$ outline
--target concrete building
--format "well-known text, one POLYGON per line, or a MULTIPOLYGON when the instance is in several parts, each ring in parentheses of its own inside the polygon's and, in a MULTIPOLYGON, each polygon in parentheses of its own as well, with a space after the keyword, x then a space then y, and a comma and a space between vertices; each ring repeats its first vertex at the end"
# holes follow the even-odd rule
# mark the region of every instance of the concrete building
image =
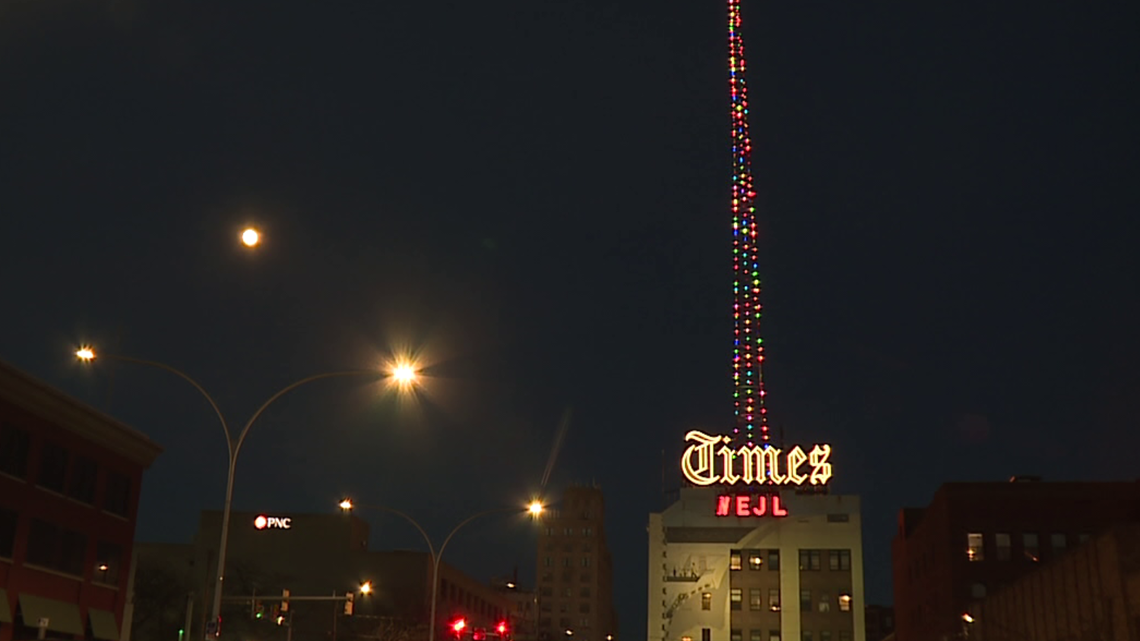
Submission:
POLYGON ((1103 640, 1140 641, 1140 522, 1115 527, 1047 563, 1042 563, 1032 571, 991 594, 964 614, 960 623, 965 637, 979 641, 1099 641, 1103 640))
MULTIPOLYGON (((222 619, 222 638, 286 638, 289 627, 295 639, 324 637, 422 638, 426 635, 430 608, 431 556, 425 551, 369 551, 370 529, 368 523, 351 514, 262 514, 234 512, 231 523, 222 619), (280 609, 284 589, 290 592, 289 604, 283 615, 280 609), (352 592, 352 613, 347 613, 344 597, 352 592), (360 589, 367 582, 371 588, 367 594, 360 589)), ((136 600, 148 606, 136 609, 135 628, 147 638, 177 639, 179 629, 188 629, 189 638, 201 638, 210 601, 221 514, 215 510, 202 513, 198 530, 189 544, 139 544, 139 574, 136 586, 152 586, 147 593, 136 592, 136 600)), ((514 623, 511 617, 515 605, 506 593, 471 578, 445 562, 441 565, 437 608, 437 639, 451 638, 448 623, 463 618, 469 630, 492 629, 502 620, 514 623)))
POLYGON ((35 639, 43 627, 46 637, 119 640, 125 615, 139 493, 143 472, 161 452, 159 447, 142 434, 14 368, 0 362, 0 641, 35 639))
POLYGON ((902 510, 892 549, 897 640, 902 641, 939 641, 957 638, 962 634, 962 615, 991 592, 1027 574, 1112 525, 1131 520, 1140 508, 1140 482, 1042 482, 1034 478, 1016 477, 1009 482, 973 483, 947 483, 937 490, 928 508, 902 510))
POLYGON ((566 489, 557 509, 551 509, 542 516, 542 527, 538 540, 537 564, 539 619, 538 631, 539 639, 553 641, 572 636, 575 641, 607 641, 617 635, 617 618, 612 599, 612 559, 606 543, 604 516, 604 498, 601 490, 594 487, 571 487, 566 489))
POLYGON ((767 494, 761 516, 736 516, 732 509, 739 503, 754 507, 761 505, 760 496, 737 494, 725 487, 681 488, 678 500, 661 513, 649 515, 649 601, 647 640, 658 641, 864 641, 864 608, 860 504, 857 496, 781 493, 775 501, 767 494))

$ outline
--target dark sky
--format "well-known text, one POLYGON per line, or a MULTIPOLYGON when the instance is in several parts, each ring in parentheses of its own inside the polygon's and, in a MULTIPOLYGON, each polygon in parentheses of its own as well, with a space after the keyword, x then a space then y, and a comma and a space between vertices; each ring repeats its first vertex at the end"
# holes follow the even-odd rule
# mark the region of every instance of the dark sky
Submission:
MULTIPOLYGON (((647 512, 660 509, 662 450, 673 485, 683 433, 690 428, 727 429, 731 415, 729 144, 724 5, 710 0, 193 3, 155 0, 0 2, 0 357, 135 425, 167 449, 145 479, 139 534, 142 540, 188 540, 201 509, 219 507, 224 487, 224 445, 214 417, 188 384, 140 367, 80 369, 68 357, 78 341, 175 365, 203 382, 237 424, 278 388, 317 371, 376 366, 393 349, 414 348, 433 366, 424 399, 401 404, 363 380, 319 383, 285 399, 255 427, 239 466, 236 506, 248 510, 325 511, 344 493, 411 512, 439 538, 472 511, 524 501, 538 487, 562 414, 573 417, 549 489, 596 481, 605 489, 623 637, 644 636, 647 512), (249 221, 262 226, 267 242, 255 253, 240 251, 236 234, 249 221)), ((750 2, 744 4, 762 243, 769 408, 790 441, 834 443, 835 491, 863 495, 869 598, 890 602, 889 546, 898 507, 925 503, 940 482, 1039 474, 1051 480, 1135 477, 1139 400, 1140 251, 1135 248, 1138 170, 1137 14, 1086 4, 750 2)), ((506 519, 482 523, 457 537, 446 558, 480 578, 518 566, 533 579, 534 530, 506 519)), ((378 517, 374 546, 422 547, 410 526, 378 517)))

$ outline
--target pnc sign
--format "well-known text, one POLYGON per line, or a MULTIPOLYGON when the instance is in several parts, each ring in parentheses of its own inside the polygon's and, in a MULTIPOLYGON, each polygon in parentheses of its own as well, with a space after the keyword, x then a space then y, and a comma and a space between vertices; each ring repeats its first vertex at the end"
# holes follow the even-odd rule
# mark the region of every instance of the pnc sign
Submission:
POLYGON ((815 444, 807 454, 798 444, 786 453, 770 445, 746 445, 739 447, 730 447, 732 439, 728 436, 710 435, 693 429, 686 434, 685 440, 691 443, 684 452, 681 462, 682 472, 688 481, 698 486, 747 484, 762 485, 826 485, 833 474, 829 461, 831 446, 826 444, 815 444))
POLYGON ((289 517, 279 517, 262 515, 258 515, 253 522, 255 528, 259 530, 272 529, 291 529, 293 520, 289 517))

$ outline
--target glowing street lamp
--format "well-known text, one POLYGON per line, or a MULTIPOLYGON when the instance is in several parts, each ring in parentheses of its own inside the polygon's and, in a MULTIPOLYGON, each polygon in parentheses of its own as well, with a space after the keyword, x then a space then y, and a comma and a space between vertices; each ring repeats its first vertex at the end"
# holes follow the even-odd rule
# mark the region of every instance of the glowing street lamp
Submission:
POLYGON ((969 624, 973 624, 975 620, 973 616, 968 613, 964 613, 962 616, 963 621, 969 624))
MULTIPOLYGON (((384 372, 376 370, 350 370, 318 374, 301 379, 283 388, 268 398, 253 414, 236 435, 215 401, 198 382, 180 370, 160 362, 139 359, 118 355, 103 355, 102 358, 143 365, 161 369, 180 377, 194 387, 210 405, 221 424, 227 443, 229 460, 225 498, 222 516, 212 608, 210 621, 216 625, 220 618, 222 591, 227 555, 227 547, 236 465, 241 448, 252 426, 271 404, 294 389, 311 382, 324 379, 355 376, 384 377, 384 372)), ((74 352, 80 361, 89 362, 96 360, 96 353, 92 346, 83 346, 74 352)), ((256 236, 256 230, 247 229, 242 241, 246 240, 250 231, 256 236)))
POLYGON ((242 232, 241 237, 242 243, 248 247, 253 247, 259 244, 261 234, 255 229, 251 227, 246 229, 242 232))
POLYGON ((351 511, 354 506, 353 502, 348 498, 344 498, 338 505, 342 510, 347 511, 351 511))
POLYGON ((392 378, 399 386, 404 387, 414 384, 418 379, 418 373, 414 364, 405 361, 397 363, 392 369, 391 374, 392 378))
POLYGON ((544 507, 540 501, 534 499, 528 506, 528 511, 532 516, 536 517, 542 514, 544 510, 544 507))
POLYGON ((366 581, 360 585, 360 592, 365 595, 369 594, 373 591, 372 582, 370 581, 366 581))

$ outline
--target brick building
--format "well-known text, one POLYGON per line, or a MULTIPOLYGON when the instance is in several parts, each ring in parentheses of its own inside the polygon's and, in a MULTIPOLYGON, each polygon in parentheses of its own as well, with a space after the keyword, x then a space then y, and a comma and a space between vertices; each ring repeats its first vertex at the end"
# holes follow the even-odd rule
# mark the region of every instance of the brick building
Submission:
POLYGON ((864 612, 866 641, 882 641, 891 635, 894 630, 894 610, 892 606, 874 605, 867 605, 864 612))
POLYGON ((601 489, 590 487, 571 487, 566 489, 558 508, 549 510, 542 517, 542 527, 538 540, 537 565, 539 617, 538 638, 553 641, 572 636, 575 641, 607 641, 617 635, 617 619, 612 599, 612 559, 606 543, 604 521, 604 499, 601 489))
POLYGON ((1009 482, 975 483, 947 483, 937 490, 929 506, 921 509, 906 508, 900 512, 898 529, 892 547, 896 634, 897 641, 939 641, 960 638, 964 614, 991 592, 1023 576, 1114 524, 1130 520, 1140 505, 1140 482, 1044 482, 1016 477, 1009 482))
POLYGON ((1140 641, 1140 522, 1115 527, 1036 569, 988 596, 963 617, 962 625, 969 638, 978 641, 1016 641, 1027 639, 1038 641, 1099 641, 1106 639, 1125 641, 1140 641))
POLYGON ((124 621, 140 486, 143 472, 159 454, 160 448, 142 434, 6 364, 0 362, 0 641, 35 639, 43 627, 48 638, 80 638, 118 641, 124 621))

